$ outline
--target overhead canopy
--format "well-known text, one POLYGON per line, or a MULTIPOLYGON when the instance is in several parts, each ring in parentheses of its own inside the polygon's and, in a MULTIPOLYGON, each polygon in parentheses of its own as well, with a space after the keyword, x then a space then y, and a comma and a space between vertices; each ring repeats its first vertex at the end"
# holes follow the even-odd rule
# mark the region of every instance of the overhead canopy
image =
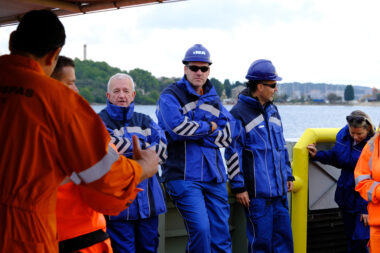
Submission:
POLYGON ((158 3, 180 1, 182 0, 0 0, 0 26, 10 25, 18 22, 25 13, 31 10, 37 10, 46 9, 54 11, 59 16, 65 16, 84 13, 88 13, 103 10, 114 9, 158 3))

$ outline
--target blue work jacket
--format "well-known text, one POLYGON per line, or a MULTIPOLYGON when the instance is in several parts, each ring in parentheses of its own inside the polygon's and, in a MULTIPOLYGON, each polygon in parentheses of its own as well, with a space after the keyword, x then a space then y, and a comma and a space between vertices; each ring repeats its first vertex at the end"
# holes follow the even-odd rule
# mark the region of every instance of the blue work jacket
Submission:
POLYGON ((198 95, 184 76, 179 82, 169 85, 161 94, 158 103, 156 112, 159 126, 165 131, 168 142, 168 157, 166 161, 162 166, 163 170, 162 177, 165 182, 171 180, 185 180, 205 182, 226 182, 226 172, 219 148, 228 147, 231 142, 231 121, 233 118, 230 114, 223 106, 220 99, 210 81, 208 79, 203 88, 203 95, 198 95), (218 126, 216 130, 212 131, 211 121, 215 122, 218 126))
MULTIPOLYGON (((128 158, 133 158, 133 147, 132 136, 136 135, 139 139, 142 149, 151 149, 155 151, 159 157, 161 162, 164 162, 167 156, 166 151, 167 142, 163 130, 147 115, 140 113, 134 112, 134 103, 131 103, 129 107, 122 107, 111 104, 107 99, 107 107, 98 114, 102 119, 111 135, 111 141, 117 148, 119 153, 124 155, 128 158)), ((158 179, 158 174, 141 182, 137 187, 144 190, 138 193, 136 198, 131 205, 117 216, 110 216, 110 220, 134 220, 148 218, 166 212, 166 207, 165 200, 161 185, 158 179)))
POLYGON ((225 157, 229 174, 230 184, 233 192, 238 193, 247 191, 250 198, 263 198, 286 197, 287 191, 287 181, 294 181, 292 174, 286 144, 283 134, 283 129, 281 119, 276 106, 272 103, 268 103, 263 107, 257 99, 250 96, 248 88, 239 95, 237 104, 230 111, 238 122, 235 132, 238 132, 238 137, 236 137, 230 147, 225 150, 225 157))

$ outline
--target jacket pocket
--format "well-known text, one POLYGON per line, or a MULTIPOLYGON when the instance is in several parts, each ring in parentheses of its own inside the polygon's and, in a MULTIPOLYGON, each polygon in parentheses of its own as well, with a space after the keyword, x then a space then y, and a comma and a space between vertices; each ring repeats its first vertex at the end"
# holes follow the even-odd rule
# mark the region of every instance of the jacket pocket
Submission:
POLYGON ((250 200, 250 204, 248 212, 248 216, 249 216, 253 223, 257 223, 264 215, 268 213, 270 206, 267 202, 270 201, 270 200, 262 198, 251 198, 250 200))

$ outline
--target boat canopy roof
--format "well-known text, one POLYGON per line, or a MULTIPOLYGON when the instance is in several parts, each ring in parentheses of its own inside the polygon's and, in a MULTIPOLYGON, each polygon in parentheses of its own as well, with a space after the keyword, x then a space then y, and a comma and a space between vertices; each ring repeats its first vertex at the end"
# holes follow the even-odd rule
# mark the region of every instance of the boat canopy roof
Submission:
POLYGON ((0 26, 13 25, 18 23, 18 22, 24 14, 31 10, 38 10, 45 9, 53 11, 59 16, 68 16, 115 9, 161 3, 181 1, 182 0, 0 0, 0 26))

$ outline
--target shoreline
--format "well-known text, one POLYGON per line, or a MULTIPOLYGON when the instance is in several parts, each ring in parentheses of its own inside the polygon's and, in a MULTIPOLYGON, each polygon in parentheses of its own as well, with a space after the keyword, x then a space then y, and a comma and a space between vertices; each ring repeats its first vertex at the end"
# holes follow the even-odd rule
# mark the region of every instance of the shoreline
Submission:
MULTIPOLYGON (((278 102, 274 101, 274 104, 277 105, 309 105, 328 106, 368 106, 372 107, 379 106, 380 108, 380 101, 374 102, 365 102, 345 103, 336 104, 322 103, 288 103, 278 102)), ((102 106, 102 105, 106 106, 106 104, 97 103, 93 103, 89 105, 92 106, 102 106)), ((236 104, 224 103, 223 102, 224 107, 226 105, 234 105, 236 104)), ((156 106, 156 104, 149 104, 151 105, 146 105, 149 106, 156 106)), ((135 104, 140 106, 142 105, 140 104, 135 104)))
POLYGON ((380 106, 380 101, 374 102, 363 102, 345 103, 334 104, 324 103, 286 103, 278 102, 274 101, 274 104, 279 105, 309 105, 328 106, 368 106, 373 107, 380 106))

